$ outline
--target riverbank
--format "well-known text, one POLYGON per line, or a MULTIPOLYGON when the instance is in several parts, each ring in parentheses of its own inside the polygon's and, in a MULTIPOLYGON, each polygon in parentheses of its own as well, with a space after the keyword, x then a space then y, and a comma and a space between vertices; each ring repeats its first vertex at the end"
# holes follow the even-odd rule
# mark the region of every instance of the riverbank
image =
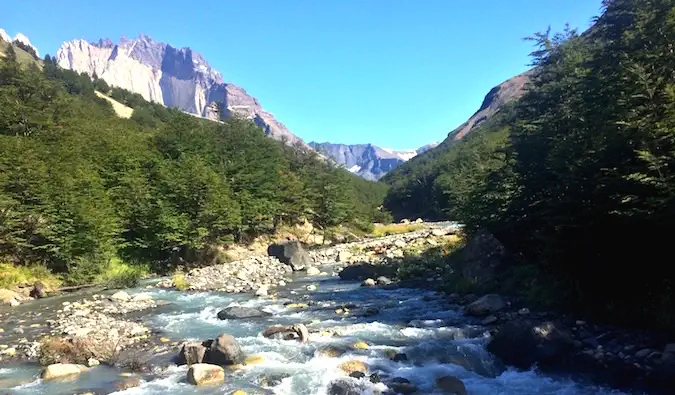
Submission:
POLYGON ((657 393, 667 393, 675 384, 675 337, 661 332, 626 328, 594 322, 554 310, 540 309, 541 304, 532 304, 530 299, 506 294, 494 295, 495 281, 499 279, 498 273, 508 261, 508 257, 498 242, 486 234, 479 234, 473 239, 445 250, 405 257, 391 257, 379 262, 342 263, 341 279, 352 281, 362 281, 364 286, 375 286, 390 289, 401 287, 420 288, 442 292, 447 300, 460 306, 466 315, 487 328, 492 337, 487 349, 507 364, 522 369, 528 369, 535 365, 544 371, 560 374, 582 376, 597 383, 621 389, 641 390, 657 393), (453 259, 447 259, 448 251, 453 251, 453 259))
MULTIPOLYGON (((15 356, 1 356, 0 365, 27 376, 21 387, 12 386, 12 393, 30 393, 30 389, 55 393, 110 392, 131 374, 138 394, 191 393, 187 366, 176 366, 175 359, 184 343, 212 339, 222 332, 232 334, 249 360, 239 371, 225 370, 227 380, 204 393, 228 393, 240 389, 252 393, 307 394, 337 394, 361 391, 438 394, 445 393, 441 386, 460 382, 469 394, 530 394, 563 392, 585 394, 610 393, 596 384, 609 384, 632 391, 639 387, 658 393, 653 376, 623 371, 630 361, 656 372, 657 368, 650 361, 665 357, 658 352, 667 339, 659 340, 647 333, 643 337, 552 313, 531 310, 515 298, 451 294, 435 291, 441 284, 441 277, 428 275, 412 280, 399 280, 390 256, 448 245, 464 245, 458 238, 456 227, 445 225, 407 234, 306 251, 312 263, 300 270, 274 257, 252 258, 230 264, 246 275, 250 287, 227 289, 227 285, 201 289, 198 282, 223 278, 232 276, 228 269, 219 266, 187 276, 194 290, 180 291, 170 287, 170 280, 120 292, 95 290, 28 302, 18 307, 0 309, 4 332, 0 332, 0 343, 15 349, 15 356), (35 342, 45 335, 62 339, 91 338, 85 351, 97 350, 100 355, 87 355, 87 359, 60 361, 88 365, 90 358, 97 360, 69 384, 35 380, 40 371, 24 361, 38 361, 41 354, 35 342), (261 335, 276 325, 291 327, 303 324, 307 330, 306 342, 269 338, 261 335), (364 279, 340 279, 338 272, 343 268, 354 270, 362 266, 387 272, 368 272, 373 281, 361 286, 364 279), (535 357, 545 375, 522 365, 523 360, 509 359, 509 355, 535 357), (489 347, 502 334, 506 344, 516 348, 505 351, 489 347), (560 357, 561 363, 542 364, 540 349, 548 350, 549 361, 560 357), (264 293, 255 285, 267 278, 271 284, 264 293), (115 359, 99 356, 113 345, 115 359), (521 372, 505 368, 501 362, 524 368, 521 372), (533 337, 531 333, 553 333, 550 338, 533 337), (281 269, 255 271, 270 264, 281 269), (283 283, 272 284, 272 278, 283 278, 283 283), (106 391, 85 391, 99 386, 106 391), (357 263, 367 257, 368 265, 357 263)), ((57 361, 42 358, 44 364, 57 361)), ((0 389, 4 380, 0 369, 0 389)))

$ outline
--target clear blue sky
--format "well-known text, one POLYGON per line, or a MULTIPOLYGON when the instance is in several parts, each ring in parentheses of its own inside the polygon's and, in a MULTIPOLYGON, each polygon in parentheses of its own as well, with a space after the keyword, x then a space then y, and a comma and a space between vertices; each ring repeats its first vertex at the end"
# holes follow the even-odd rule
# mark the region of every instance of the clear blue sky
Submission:
POLYGON ((117 40, 122 34, 134 38, 141 32, 177 47, 188 46, 201 53, 228 81, 243 87, 292 131, 303 139, 347 143, 370 143, 397 149, 415 148, 430 142, 443 140, 449 132, 474 113, 491 87, 528 68, 531 44, 520 39, 549 26, 560 31, 566 22, 584 31, 599 12, 601 0, 267 0, 204 0, 195 2, 170 0, 66 0, 7 1, 2 7, 0 26, 11 35, 21 32, 27 35, 42 54, 55 54, 62 41, 81 38, 93 41, 105 37, 117 40))

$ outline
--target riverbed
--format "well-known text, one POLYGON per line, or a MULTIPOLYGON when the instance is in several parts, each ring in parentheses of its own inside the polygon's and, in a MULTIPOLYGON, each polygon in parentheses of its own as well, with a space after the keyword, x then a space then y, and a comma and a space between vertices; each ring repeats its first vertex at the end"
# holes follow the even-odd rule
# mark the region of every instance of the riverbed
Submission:
MULTIPOLYGON (((142 321, 167 339, 167 351, 153 360, 156 365, 153 372, 140 375, 140 386, 115 393, 115 384, 124 372, 103 365, 68 380, 42 382, 39 378, 41 367, 29 364, 9 365, 0 363, 0 392, 12 394, 48 394, 52 395, 92 393, 139 394, 228 394, 241 388, 248 394, 325 395, 331 383, 346 376, 336 367, 342 362, 356 359, 364 362, 385 382, 394 377, 406 378, 417 388, 417 394, 443 394, 434 384, 437 377, 451 375, 463 381, 469 394, 622 394, 572 378, 551 376, 534 371, 521 372, 501 366, 485 349, 489 334, 479 322, 464 316, 460 307, 449 303, 443 295, 424 290, 402 288, 390 290, 362 287, 360 283, 342 281, 334 275, 330 265, 320 268, 329 275, 308 277, 296 274, 293 282, 277 292, 277 298, 258 298, 252 295, 211 292, 186 292, 142 287, 127 290, 128 294, 147 293, 170 304, 143 313, 142 321), (183 340, 202 340, 213 338, 223 332, 234 335, 246 354, 262 355, 262 363, 236 372, 228 373, 224 385, 198 388, 186 383, 187 367, 172 365, 170 357, 177 354, 183 340), (294 340, 266 339, 259 334, 270 325, 304 323, 311 332, 309 342, 303 345, 294 340), (239 320, 218 320, 218 310, 235 305, 254 307, 274 314, 267 318, 239 320), (366 350, 351 350, 336 359, 316 355, 316 350, 327 345, 347 348, 358 339, 370 345, 366 350), (394 362, 386 354, 392 350, 406 355, 407 360, 394 362), (308 292, 307 285, 313 285, 317 288, 308 292)), ((384 393, 388 389, 384 383, 373 383, 368 376, 357 381, 362 394, 384 393)), ((41 304, 54 305, 54 300, 46 299, 31 303, 31 310, 39 311, 41 304)))

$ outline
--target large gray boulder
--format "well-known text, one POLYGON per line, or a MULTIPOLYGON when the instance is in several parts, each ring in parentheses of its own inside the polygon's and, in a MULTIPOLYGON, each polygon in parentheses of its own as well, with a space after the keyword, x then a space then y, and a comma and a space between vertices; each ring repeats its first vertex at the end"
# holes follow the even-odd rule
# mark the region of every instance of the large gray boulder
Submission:
POLYGON ((452 265, 456 267, 463 278, 474 284, 481 285, 495 281, 500 271, 508 261, 508 254, 503 245, 492 234, 485 230, 480 230, 474 234, 462 249, 452 256, 452 265))
POLYGON ((271 316, 273 314, 266 312, 254 308, 239 306, 231 306, 219 311, 217 315, 218 319, 222 320, 231 319, 242 319, 259 318, 271 316))
POLYGON ((558 324, 551 322, 536 323, 528 320, 513 321, 506 324, 496 333, 488 344, 487 350, 502 360, 505 364, 514 366, 521 369, 528 369, 535 364, 542 366, 558 364, 568 356, 574 348, 573 338, 568 330, 558 324))
POLYGON ((495 294, 488 294, 483 296, 466 306, 465 311, 465 315, 476 316, 486 316, 501 310, 506 307, 506 303, 504 301, 499 295, 495 294))
POLYGON ((243 363, 245 355, 235 338, 231 335, 223 333, 219 335, 216 339, 205 342, 207 347, 206 353, 204 357, 204 362, 221 366, 232 365, 243 363))
POLYGON ((268 255, 275 257, 281 262, 290 266, 295 271, 303 270, 312 263, 312 259, 304 249, 299 241, 294 240, 290 240, 284 242, 273 244, 268 247, 268 255))

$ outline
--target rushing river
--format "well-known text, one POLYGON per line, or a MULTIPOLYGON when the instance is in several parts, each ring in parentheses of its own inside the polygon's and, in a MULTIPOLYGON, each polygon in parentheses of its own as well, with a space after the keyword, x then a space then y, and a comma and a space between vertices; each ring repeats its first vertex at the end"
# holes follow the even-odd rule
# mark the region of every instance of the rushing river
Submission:
MULTIPOLYGON (((277 300, 263 299, 242 295, 204 292, 192 293, 155 289, 131 289, 129 293, 150 293, 154 298, 169 301, 170 305, 145 313, 144 322, 172 340, 213 338, 223 331, 234 335, 246 353, 264 355, 264 363, 227 375, 225 384, 215 387, 197 388, 185 382, 187 367, 170 366, 159 373, 144 377, 139 386, 115 394, 229 394, 238 388, 249 394, 325 394, 331 381, 343 376, 336 367, 339 363, 352 359, 362 360, 382 377, 404 377, 417 386, 419 394, 442 394, 434 385, 436 377, 450 375, 460 378, 465 384, 469 394, 616 394, 620 393, 569 379, 541 374, 535 371, 519 372, 501 367, 485 350, 487 338, 484 328, 462 315, 460 310, 435 294, 421 290, 408 289, 388 290, 360 287, 359 283, 340 281, 337 277, 320 276, 298 279, 280 292, 277 300), (305 323, 309 329, 337 329, 342 336, 329 337, 314 333, 307 344, 262 338, 259 333, 269 325, 305 323), (217 320, 218 310, 231 305, 254 307, 273 313, 273 317, 251 320, 217 320), (346 346, 360 339, 371 345, 367 350, 351 351, 339 358, 314 357, 315 350, 326 345, 346 346), (370 307, 379 311, 370 317, 338 316, 334 309, 345 304, 355 304, 354 312, 370 307), (395 363, 383 354, 389 348, 407 355, 408 361, 395 363), (311 304, 306 310, 283 306, 289 300, 311 304), (262 376, 272 380, 274 387, 260 385, 262 376), (311 292, 306 290, 308 284, 315 284, 318 288, 311 292)), ((96 367, 71 380, 43 382, 37 378, 41 368, 32 365, 0 366, 0 394, 49 394, 112 393, 112 383, 120 378, 120 371, 104 366, 96 367)), ((387 389, 383 384, 371 384, 367 377, 361 380, 366 386, 362 394, 374 394, 387 389)))

